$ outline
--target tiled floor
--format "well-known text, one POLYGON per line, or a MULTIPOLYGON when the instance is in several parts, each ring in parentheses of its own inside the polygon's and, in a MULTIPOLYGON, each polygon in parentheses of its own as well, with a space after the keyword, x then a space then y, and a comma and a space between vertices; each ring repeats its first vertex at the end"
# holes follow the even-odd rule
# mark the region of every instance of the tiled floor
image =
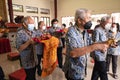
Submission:
MULTIPOLYGON (((19 61, 18 60, 14 61, 9 61, 7 58, 7 53, 3 54, 0 54, 0 64, 2 67, 4 71, 5 75, 5 77, 9 80, 8 78, 8 74, 10 74, 10 73, 15 71, 16 70, 20 69, 19 61)), ((64 76, 64 74, 61 69, 57 67, 52 74, 45 78, 41 78, 38 76, 37 75, 36 73, 37 80, 66 80, 64 76)), ((93 63, 90 62, 90 58, 88 61, 88 67, 87 72, 88 74, 86 78, 84 79, 86 80, 90 80, 93 66, 93 63)), ((118 63, 118 73, 119 79, 115 79, 111 77, 113 76, 108 75, 109 79, 110 80, 120 80, 120 62, 119 64, 120 60, 120 58, 119 56, 118 63)))

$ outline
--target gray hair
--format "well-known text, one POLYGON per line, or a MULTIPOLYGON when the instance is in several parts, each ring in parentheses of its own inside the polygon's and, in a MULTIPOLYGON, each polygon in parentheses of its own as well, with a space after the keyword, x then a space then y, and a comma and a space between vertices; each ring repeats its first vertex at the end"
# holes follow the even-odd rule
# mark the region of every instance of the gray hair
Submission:
POLYGON ((22 19, 22 23, 28 24, 26 23, 28 23, 28 19, 32 17, 29 16, 27 16, 22 19))
POLYGON ((85 19, 86 14, 90 11, 89 10, 82 8, 78 9, 77 8, 75 15, 75 22, 77 22, 78 18, 83 19, 85 19))
POLYGON ((105 22, 111 18, 108 14, 107 16, 103 16, 101 19, 101 22, 105 22))

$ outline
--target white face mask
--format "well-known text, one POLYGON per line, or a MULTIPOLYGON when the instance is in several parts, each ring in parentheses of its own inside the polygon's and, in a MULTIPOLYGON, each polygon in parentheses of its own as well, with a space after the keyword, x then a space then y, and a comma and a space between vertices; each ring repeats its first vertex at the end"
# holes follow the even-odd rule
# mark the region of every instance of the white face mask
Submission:
POLYGON ((117 29, 115 25, 114 28, 111 28, 111 31, 116 33, 117 31, 117 29))
POLYGON ((105 25, 105 29, 108 30, 110 30, 111 24, 109 23, 105 25))
POLYGON ((42 30, 45 30, 46 28, 46 26, 42 26, 42 30))
POLYGON ((58 27, 58 24, 53 24, 53 27, 58 27))
POLYGON ((34 24, 28 24, 28 29, 29 31, 33 31, 34 29, 34 24))

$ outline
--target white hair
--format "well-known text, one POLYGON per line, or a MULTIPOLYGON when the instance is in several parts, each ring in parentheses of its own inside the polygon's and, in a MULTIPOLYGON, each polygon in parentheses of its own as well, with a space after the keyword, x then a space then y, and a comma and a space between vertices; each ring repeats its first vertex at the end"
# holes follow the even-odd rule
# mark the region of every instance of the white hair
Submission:
POLYGON ((23 23, 27 24, 28 23, 28 19, 32 17, 29 16, 27 16, 23 18, 22 21, 23 23))
POLYGON ((101 19, 101 22, 105 22, 109 20, 111 18, 108 14, 107 16, 103 16, 101 19))
POLYGON ((83 19, 85 19, 86 14, 90 11, 84 8, 79 8, 81 9, 77 9, 75 15, 75 22, 77 22, 78 18, 83 19))

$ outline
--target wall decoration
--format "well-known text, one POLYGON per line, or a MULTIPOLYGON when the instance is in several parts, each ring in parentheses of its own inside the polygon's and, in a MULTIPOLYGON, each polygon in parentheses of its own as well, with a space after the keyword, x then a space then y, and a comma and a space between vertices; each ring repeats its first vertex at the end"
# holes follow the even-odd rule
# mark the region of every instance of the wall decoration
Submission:
POLYGON ((43 14, 50 14, 50 9, 40 8, 40 13, 43 14))
POLYGON ((36 7, 26 6, 26 11, 29 13, 38 13, 38 8, 36 7))
POLYGON ((19 12, 23 12, 23 5, 21 5, 13 4, 12 7, 13 7, 13 11, 19 12))

